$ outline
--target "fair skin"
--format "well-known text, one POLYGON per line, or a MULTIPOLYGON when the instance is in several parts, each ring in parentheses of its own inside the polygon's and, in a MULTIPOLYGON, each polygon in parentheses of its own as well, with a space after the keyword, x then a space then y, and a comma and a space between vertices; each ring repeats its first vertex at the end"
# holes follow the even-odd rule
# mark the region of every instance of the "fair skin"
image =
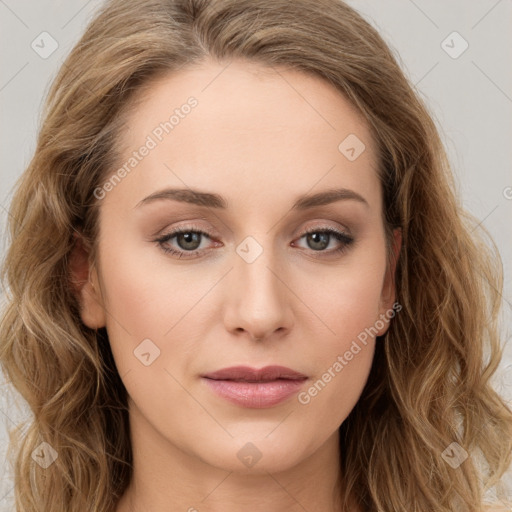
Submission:
MULTIPOLYGON (((106 327, 117 367, 128 393, 134 464, 133 478, 116 512, 188 510, 229 512, 242 509, 270 512, 313 510, 335 512, 340 479, 338 429, 358 401, 369 374, 376 340, 371 335, 360 351, 307 404, 299 402, 297 393, 275 406, 256 409, 233 404, 212 392, 200 375, 237 364, 259 368, 269 365, 283 365, 308 376, 301 391, 307 391, 348 350, 361 332, 374 325, 394 304, 393 265, 388 268, 375 144, 362 117, 339 92, 323 80, 280 68, 278 72, 254 63, 234 61, 229 65, 208 61, 156 80, 143 94, 137 109, 129 114, 121 140, 122 164, 173 111, 194 95, 199 104, 127 175, 101 199, 97 265, 89 267, 86 253, 76 250, 74 272, 83 278, 80 293, 82 321, 91 328, 106 327), (223 195, 227 208, 208 207, 163 198, 141 203, 144 198, 165 188, 183 188, 223 195), (360 195, 300 210, 291 209, 298 196, 343 188, 360 195), (367 148, 352 162, 337 147, 349 134, 355 134, 367 148), (159 348, 161 354, 147 367, 133 353, 145 338, 159 348), (191 240, 176 236, 160 245, 155 240, 175 229, 207 231, 192 249, 191 240), (263 251, 249 263, 236 248, 250 235, 263 251), (255 445, 262 457, 250 468, 236 454, 249 443, 255 445), (354 239, 351 244, 327 235, 321 250, 321 235, 306 237, 305 232, 323 233, 330 227, 354 239), (185 253, 181 259, 164 251, 163 246, 185 253), (187 247, 200 253, 187 259, 187 247)), ((397 255, 401 239, 396 231, 393 248, 397 255)), ((390 323, 379 324, 378 335, 386 333, 390 323)))

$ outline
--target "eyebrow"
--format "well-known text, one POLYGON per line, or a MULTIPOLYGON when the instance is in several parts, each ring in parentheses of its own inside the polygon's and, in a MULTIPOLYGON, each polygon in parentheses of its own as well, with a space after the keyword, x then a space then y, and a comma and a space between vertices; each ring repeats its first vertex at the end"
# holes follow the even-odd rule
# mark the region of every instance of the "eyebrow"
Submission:
MULTIPOLYGON (((173 200, 211 208, 224 209, 228 209, 228 201, 222 196, 215 193, 204 192, 188 188, 188 189, 167 188, 155 192, 144 198, 136 206, 136 208, 159 200, 173 200)), ((337 188, 328 190, 314 194, 306 194, 297 198, 290 210, 296 211, 300 211, 319 206, 327 205, 342 200, 354 200, 369 206, 368 203, 364 197, 352 190, 343 188, 337 188)))

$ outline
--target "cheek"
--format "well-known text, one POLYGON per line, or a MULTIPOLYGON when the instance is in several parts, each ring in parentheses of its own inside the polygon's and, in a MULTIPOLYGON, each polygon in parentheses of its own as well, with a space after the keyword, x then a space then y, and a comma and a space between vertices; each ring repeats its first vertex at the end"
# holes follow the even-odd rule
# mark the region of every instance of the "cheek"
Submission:
MULTIPOLYGON (((198 442, 203 452, 211 454, 213 460, 219 457, 215 443, 225 451, 224 433, 201 405, 210 403, 211 397, 201 395, 193 380, 197 360, 215 361, 218 366, 231 357, 230 346, 215 348, 207 343, 215 331, 227 338, 222 322, 222 312, 227 304, 234 307, 237 293, 243 293, 243 289, 221 279, 228 268, 213 264, 177 264, 160 257, 148 262, 148 249, 137 249, 122 240, 118 240, 103 248, 105 259, 101 266, 108 312, 107 329, 117 367, 129 395, 140 413, 167 438, 179 440, 187 450, 194 451, 198 442), (142 353, 149 353, 150 365, 146 366, 134 353, 145 338, 155 342, 156 348, 146 341, 142 353), (225 359, 219 358, 219 350, 227 350, 225 359)), ((284 451, 301 440, 304 450, 310 450, 339 427, 358 401, 370 371, 375 341, 366 330, 376 323, 385 264, 384 251, 377 243, 372 249, 366 247, 355 255, 341 260, 339 265, 324 265, 312 262, 302 263, 303 267, 288 265, 283 277, 291 292, 282 296, 294 313, 289 349, 281 355, 309 370, 311 382, 290 406, 295 420, 286 424, 279 439, 284 451)), ((219 417, 233 432, 253 434, 273 429, 272 425, 256 426, 249 422, 245 423, 218 412, 219 417)))
MULTIPOLYGON (((299 397, 299 403, 306 404, 314 400, 317 413, 324 416, 325 422, 329 418, 336 421, 344 419, 358 400, 368 376, 373 359, 378 315, 379 294, 375 292, 375 283, 360 280, 356 283, 346 280, 343 287, 337 288, 331 296, 332 302, 326 304, 324 320, 331 332, 324 334, 312 353, 315 363, 315 376, 310 388, 306 389, 303 399, 299 397)), ((356 278, 352 276, 350 281, 356 278)))
POLYGON ((307 347, 310 361, 314 361, 314 375, 309 384, 297 397, 297 401, 311 430, 320 424, 328 431, 334 431, 348 416, 358 401, 366 383, 372 366, 379 318, 379 306, 383 267, 376 262, 372 265, 363 265, 353 268, 351 272, 342 272, 336 282, 330 286, 328 294, 319 292, 308 295, 309 304, 319 313, 325 328, 318 329, 316 334, 312 331, 310 338, 315 341, 313 351, 307 347))
MULTIPOLYGON (((101 270, 107 318, 107 328, 114 344, 129 339, 134 348, 145 338, 157 340, 170 339, 183 328, 181 317, 187 323, 199 319, 201 312, 209 317, 204 321, 219 321, 224 304, 218 303, 220 298, 230 301, 237 292, 243 296, 243 289, 239 283, 230 291, 225 289, 230 279, 221 280, 227 268, 213 261, 193 262, 177 261, 164 257, 155 244, 138 239, 127 230, 109 229, 107 225, 101 242, 101 270), (216 307, 219 313, 218 318, 211 318, 216 307), (209 292, 215 286, 214 293, 209 292)), ((360 245, 333 264, 298 259, 292 263, 284 262, 281 278, 293 292, 286 296, 289 304, 295 311, 294 323, 296 327, 307 332, 312 339, 322 337, 320 351, 328 354, 343 348, 362 331, 375 323, 378 318, 379 304, 385 268, 385 245, 383 235, 376 227, 373 232, 367 232, 360 245)))
POLYGON ((361 251, 350 256, 336 270, 328 269, 321 272, 310 273, 308 278, 302 284, 302 296, 306 298, 307 304, 317 317, 322 321, 323 345, 326 351, 342 349, 368 327, 374 326, 379 317, 381 301, 381 296, 386 264, 384 249, 375 246, 375 250, 361 251))
POLYGON ((162 280, 164 269, 154 265, 148 265, 143 252, 127 237, 117 237, 115 231, 109 232, 105 229, 104 239, 100 243, 100 262, 103 298, 105 308, 107 312, 106 326, 113 354, 120 374, 133 370, 139 370, 143 361, 137 358, 137 348, 141 345, 150 351, 153 360, 163 348, 161 342, 164 334, 173 326, 173 311, 180 311, 179 305, 188 291, 186 287, 180 284, 175 287, 165 286, 162 280), (151 340, 153 345, 144 340, 151 340))
POLYGON ((111 328, 124 329, 124 335, 131 333, 136 338, 153 336, 159 339, 167 332, 182 312, 184 305, 192 302, 197 294, 197 288, 193 283, 193 269, 182 264, 177 265, 163 258, 156 245, 129 231, 121 236, 117 236, 120 230, 111 229, 109 234, 106 229, 101 252, 101 272, 104 285, 104 298, 106 307, 109 313, 111 328))
POLYGON ((315 363, 315 375, 310 385, 298 397, 298 403, 315 413, 309 415, 310 420, 317 423, 318 419, 334 428, 346 418, 357 402, 366 383, 372 364, 377 333, 382 327, 382 321, 379 310, 385 267, 385 251, 380 247, 376 246, 374 251, 361 252, 352 260, 345 260, 346 265, 340 266, 335 278, 325 279, 317 277, 315 286, 312 279, 306 284, 308 305, 321 320, 322 329, 317 329, 316 337, 312 330, 310 337, 320 341, 315 344, 315 351, 310 353, 315 363))
MULTIPOLYGON (((226 271, 223 267, 206 262, 202 264, 168 261, 146 241, 141 248, 141 242, 125 236, 116 238, 115 233, 110 233, 102 247, 103 258, 101 263, 105 305, 108 312, 107 327, 113 344, 131 345, 133 350, 143 339, 170 340, 183 329, 182 318, 190 325, 190 321, 204 315, 209 317, 214 314, 215 307, 219 309, 219 318, 223 305, 217 303, 220 296, 228 300, 231 293, 222 290, 226 283, 217 283, 226 271), (213 286, 217 287, 214 294, 208 295, 213 286)), ((378 317, 379 304, 385 265, 384 241, 375 235, 359 249, 341 258, 339 264, 327 265, 310 261, 288 266, 282 277, 304 305, 299 304, 292 293, 289 297, 289 302, 305 314, 295 315, 295 325, 300 329, 309 333, 311 339, 322 337, 322 344, 316 346, 320 353, 329 354, 341 350, 367 328, 375 324, 378 317)), ((205 317, 205 321, 216 320, 205 317)), ((237 287, 237 293, 243 291, 237 287)))
POLYGON ((356 340, 339 347, 341 349, 330 354, 308 386, 297 395, 297 406, 313 432, 319 424, 327 432, 332 432, 340 426, 348 416, 358 402, 368 378, 371 368, 374 353, 375 343, 374 338, 362 343, 356 340))

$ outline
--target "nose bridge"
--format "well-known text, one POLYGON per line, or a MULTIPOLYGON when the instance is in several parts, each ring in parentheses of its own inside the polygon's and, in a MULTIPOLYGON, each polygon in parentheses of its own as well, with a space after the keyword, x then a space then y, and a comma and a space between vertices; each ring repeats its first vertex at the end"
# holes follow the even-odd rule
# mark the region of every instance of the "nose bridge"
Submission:
POLYGON ((283 282, 286 278, 280 270, 279 254, 272 246, 272 236, 259 235, 257 240, 255 236, 248 236, 237 245, 234 261, 234 267, 230 277, 229 306, 228 322, 231 329, 242 328, 255 337, 260 338, 266 337, 277 329, 290 326, 290 299, 288 289, 283 282))

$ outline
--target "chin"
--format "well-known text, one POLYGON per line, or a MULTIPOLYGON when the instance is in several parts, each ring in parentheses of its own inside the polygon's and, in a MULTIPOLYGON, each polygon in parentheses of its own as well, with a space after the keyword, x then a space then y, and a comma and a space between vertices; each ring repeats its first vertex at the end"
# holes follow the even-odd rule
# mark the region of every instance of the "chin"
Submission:
POLYGON ((199 452, 200 445, 195 444, 194 449, 196 456, 208 464, 223 470, 248 475, 265 475, 285 471, 295 466, 308 457, 318 447, 311 443, 305 443, 302 437, 295 438, 283 431, 280 436, 267 434, 271 431, 267 429, 264 435, 255 431, 253 435, 248 434, 219 442, 212 443, 211 441, 199 452), (309 444, 310 450, 304 449, 309 444))

